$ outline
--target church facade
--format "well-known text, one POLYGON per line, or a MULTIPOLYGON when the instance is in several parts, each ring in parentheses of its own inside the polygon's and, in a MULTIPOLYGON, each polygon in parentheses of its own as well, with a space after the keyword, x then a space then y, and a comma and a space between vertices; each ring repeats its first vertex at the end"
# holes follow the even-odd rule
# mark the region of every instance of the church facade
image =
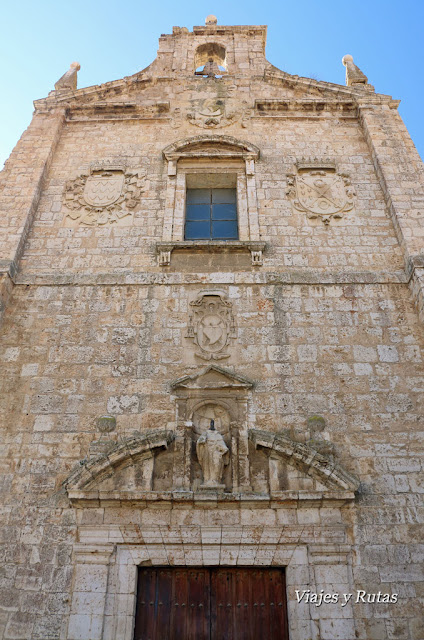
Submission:
POLYGON ((78 90, 76 62, 45 99, 35 101, 34 117, 0 174, 1 426, 2 578, 0 584, 0 638, 6 640, 106 640, 248 638, 269 637, 287 640, 418 640, 423 638, 423 472, 422 441, 424 406, 424 168, 397 111, 399 101, 376 92, 350 55, 345 56, 346 86, 290 75, 265 60, 265 26, 222 26, 210 15, 204 27, 180 28, 160 37, 157 57, 149 67, 131 77, 78 90))

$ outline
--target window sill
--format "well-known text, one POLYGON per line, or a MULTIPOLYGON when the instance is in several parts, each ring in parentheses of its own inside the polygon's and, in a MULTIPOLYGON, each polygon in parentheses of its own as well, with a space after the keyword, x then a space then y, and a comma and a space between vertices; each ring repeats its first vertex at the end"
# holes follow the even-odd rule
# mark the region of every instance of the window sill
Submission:
POLYGON ((158 262, 160 266, 169 266, 171 263, 171 256, 174 249, 183 250, 201 250, 209 253, 234 252, 243 250, 250 251, 252 266, 261 266, 263 263, 263 252, 266 247, 266 243, 259 241, 221 240, 222 241, 212 240, 183 240, 185 241, 156 242, 156 252, 158 256, 158 262))

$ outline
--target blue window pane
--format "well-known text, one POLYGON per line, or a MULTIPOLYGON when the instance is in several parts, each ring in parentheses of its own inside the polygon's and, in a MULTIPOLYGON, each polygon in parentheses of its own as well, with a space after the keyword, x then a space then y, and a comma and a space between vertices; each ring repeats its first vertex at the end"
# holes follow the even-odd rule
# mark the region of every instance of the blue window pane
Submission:
POLYGON ((212 239, 221 240, 238 239, 236 193, 236 189, 187 189, 186 210, 185 239, 190 240, 212 239))
POLYGON ((210 204, 188 204, 186 208, 186 220, 210 220, 210 204))
POLYGON ((185 239, 189 240, 204 239, 210 239, 210 224, 209 220, 207 221, 187 221, 185 228, 185 239))
POLYGON ((187 204, 205 204, 210 203, 211 199, 211 189, 188 189, 187 192, 187 201, 186 199, 187 204))
POLYGON ((238 237, 237 221, 212 221, 212 239, 237 239, 238 237))
POLYGON ((236 204, 236 189, 212 189, 212 203, 231 203, 236 204))
POLYGON ((212 220, 236 220, 237 217, 236 206, 235 204, 214 204, 212 207, 212 220))

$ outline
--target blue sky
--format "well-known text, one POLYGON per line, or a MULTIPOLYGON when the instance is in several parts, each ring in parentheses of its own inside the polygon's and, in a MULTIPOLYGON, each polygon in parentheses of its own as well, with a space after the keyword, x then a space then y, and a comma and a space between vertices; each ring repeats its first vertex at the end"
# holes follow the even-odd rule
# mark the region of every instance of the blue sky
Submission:
POLYGON ((421 104, 424 97, 424 85, 422 78, 424 3, 420 0, 359 0, 355 1, 312 0, 272 2, 268 0, 223 1, 216 0, 212 2, 159 0, 149 2, 128 0, 120 4, 107 0, 73 0, 69 3, 44 0, 35 1, 20 0, 3 6, 1 13, 0 57, 2 61, 0 115, 0 168, 29 122, 32 114, 32 101, 46 96, 72 61, 80 61, 79 87, 98 84, 130 75, 146 67, 155 57, 160 33, 170 33, 173 25, 190 27, 204 24, 205 17, 212 13, 216 15, 220 24, 268 24, 267 57, 271 63, 289 73, 344 85, 345 69, 340 61, 343 55, 349 52, 379 93, 385 93, 402 100, 399 110, 420 153, 424 158, 424 133, 421 104))

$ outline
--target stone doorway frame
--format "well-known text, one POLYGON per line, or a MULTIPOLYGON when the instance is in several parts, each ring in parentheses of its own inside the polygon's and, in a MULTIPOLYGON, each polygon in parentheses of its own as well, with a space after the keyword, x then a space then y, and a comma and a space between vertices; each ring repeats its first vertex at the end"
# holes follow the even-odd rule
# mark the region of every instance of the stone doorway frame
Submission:
POLYGON ((113 525, 97 527, 80 527, 79 535, 80 542, 74 545, 75 562, 71 610, 66 640, 133 640, 135 616, 138 566, 255 566, 284 568, 286 573, 287 607, 290 640, 313 640, 337 638, 348 640, 356 635, 351 604, 343 608, 338 605, 327 605, 325 611, 305 602, 297 603, 294 589, 331 590, 336 585, 339 590, 353 592, 353 579, 351 565, 351 546, 344 544, 310 544, 306 542, 283 544, 271 541, 280 537, 283 527, 263 527, 259 537, 265 541, 255 542, 259 527, 168 527, 128 527, 125 537, 134 537, 134 543, 124 542, 121 526, 113 525))

